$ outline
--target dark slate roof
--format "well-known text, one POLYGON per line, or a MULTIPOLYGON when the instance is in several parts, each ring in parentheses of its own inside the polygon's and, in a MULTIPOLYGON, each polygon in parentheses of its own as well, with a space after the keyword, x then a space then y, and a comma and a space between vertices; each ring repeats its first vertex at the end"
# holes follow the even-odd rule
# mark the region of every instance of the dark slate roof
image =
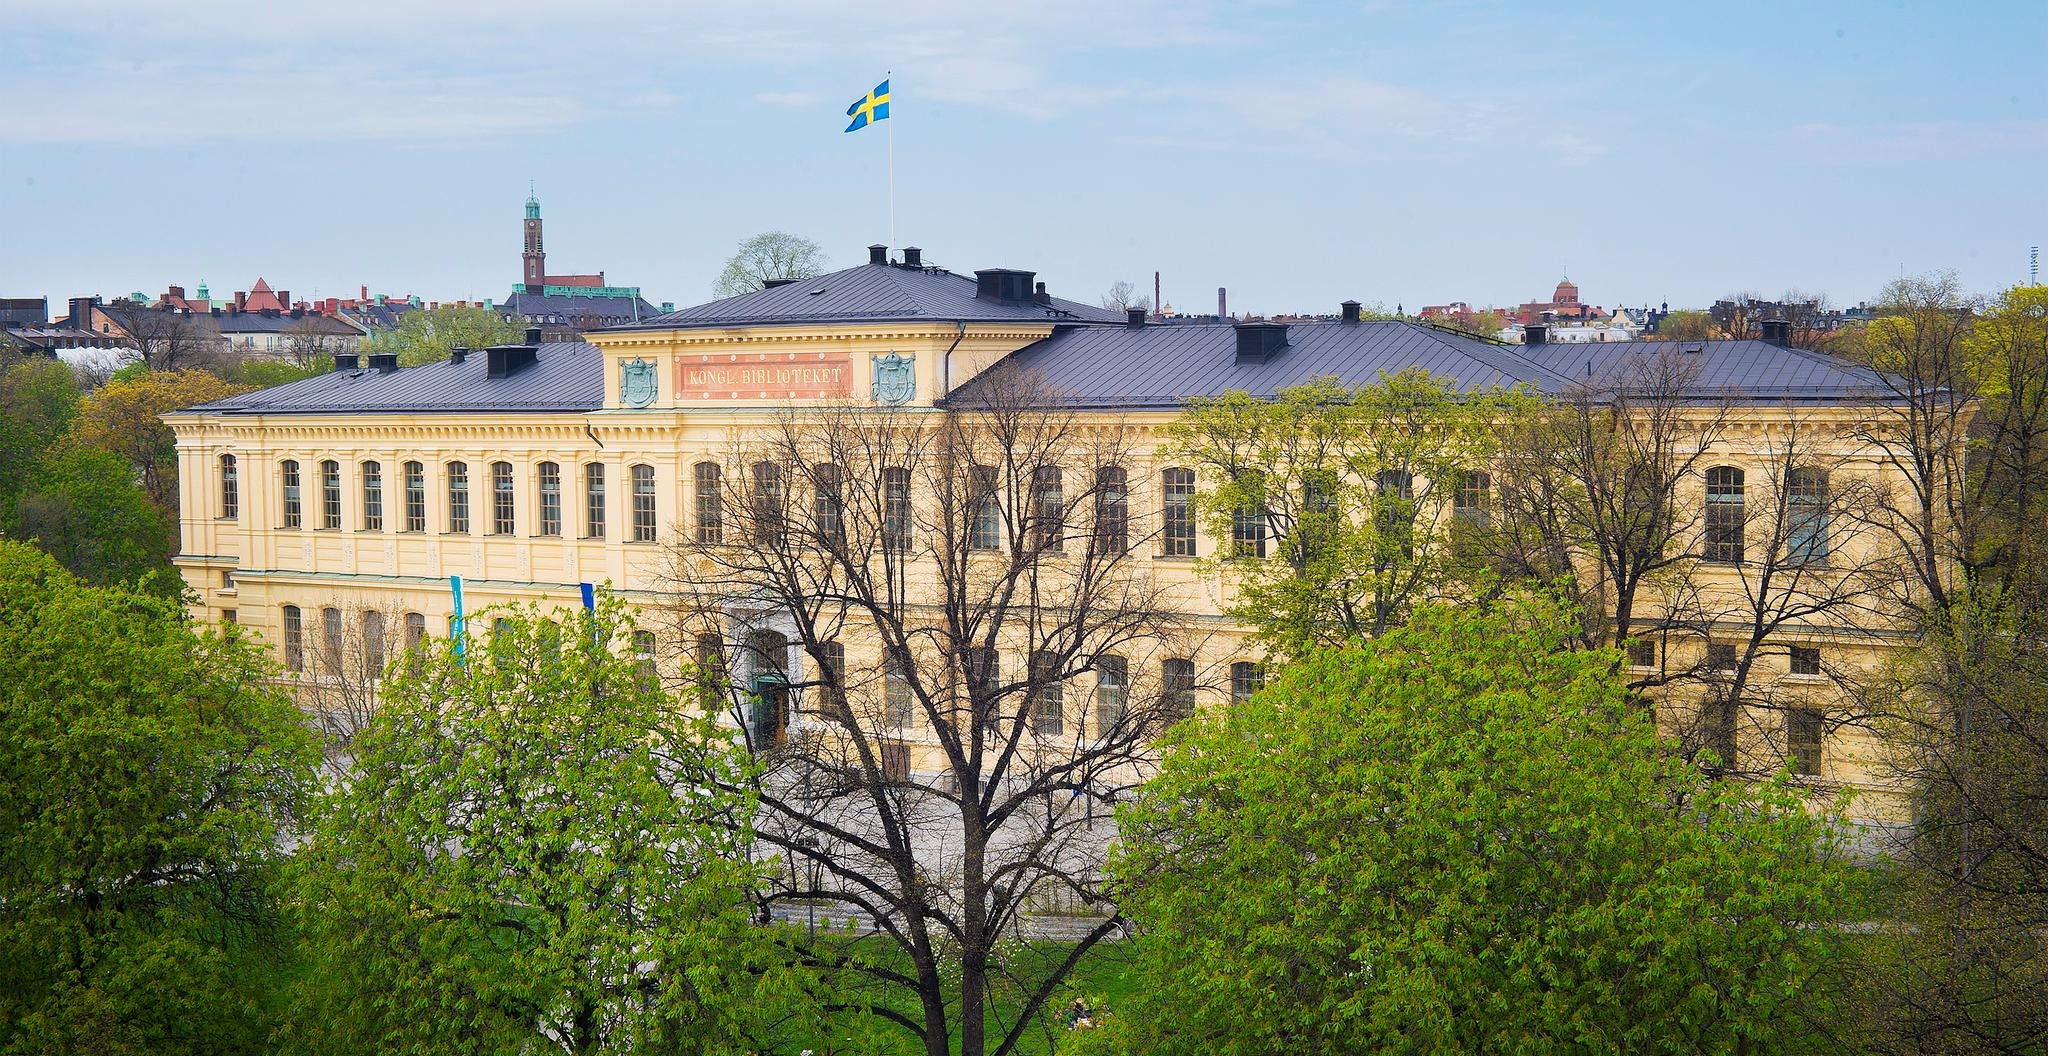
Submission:
POLYGON ((602 353, 594 346, 578 341, 540 345, 536 362, 506 378, 487 378, 487 355, 472 351, 461 365, 446 361, 384 373, 367 369, 344 370, 192 407, 181 413, 208 413, 230 415, 437 412, 570 412, 599 410, 603 404, 602 353))
POLYGON ((567 323, 593 328, 630 323, 636 318, 644 320, 660 316, 659 309, 642 298, 632 297, 535 294, 520 292, 511 294, 494 308, 501 316, 556 317, 567 323))
MULTIPOLYGON (((1236 363, 1236 331, 1230 324, 1128 327, 1085 326, 1060 331, 1011 355, 1010 362, 1043 378, 1047 385, 1078 407, 1175 408, 1191 397, 1242 391, 1261 397, 1324 376, 1354 387, 1413 366, 1452 380, 1464 391, 1521 385, 1541 393, 1558 394, 1585 376, 1589 360, 1597 378, 1618 378, 1629 359, 1682 347, 1674 343, 1627 342, 1537 346, 1501 345, 1407 322, 1380 321, 1357 323, 1297 323, 1288 327, 1288 347, 1264 363, 1236 363)), ((1751 341, 1691 342, 1701 360, 1696 399, 1763 401, 1869 399, 1877 387, 1872 373, 1823 355, 1751 341)), ((972 399, 985 375, 957 389, 951 400, 972 399)))
POLYGON ((905 321, 1070 323, 1075 322, 1122 322, 1122 313, 1053 297, 1050 304, 976 298, 977 280, 933 267, 912 267, 896 264, 868 264, 675 311, 623 329, 660 329, 791 324, 905 321))
POLYGON ((338 336, 344 335, 353 336, 361 334, 361 330, 350 323, 330 316, 305 313, 296 317, 288 313, 270 314, 259 312, 223 312, 194 317, 209 319, 223 334, 285 332, 300 328, 338 336))

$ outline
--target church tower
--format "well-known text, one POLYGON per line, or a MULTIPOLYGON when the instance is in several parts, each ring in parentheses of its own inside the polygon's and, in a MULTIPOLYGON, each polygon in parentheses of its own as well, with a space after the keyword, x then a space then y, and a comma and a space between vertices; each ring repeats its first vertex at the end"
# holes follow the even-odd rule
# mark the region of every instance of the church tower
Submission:
POLYGON ((545 257, 542 238, 542 222, 537 197, 531 189, 525 204, 523 263, 523 282, 527 291, 536 294, 541 293, 545 282, 545 257))

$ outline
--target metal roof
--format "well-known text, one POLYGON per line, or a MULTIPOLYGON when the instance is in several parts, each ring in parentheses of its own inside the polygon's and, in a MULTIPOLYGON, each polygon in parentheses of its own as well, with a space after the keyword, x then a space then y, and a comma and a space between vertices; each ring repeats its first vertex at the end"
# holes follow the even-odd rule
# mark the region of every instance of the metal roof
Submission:
POLYGON ((1048 303, 977 298, 977 279, 934 267, 893 264, 867 264, 671 312, 620 329, 662 329, 759 325, 898 321, 1071 323, 1078 322, 1122 322, 1123 313, 1053 297, 1048 303))
POLYGON ((179 413, 232 415, 442 412, 570 412, 599 410, 603 404, 602 352, 583 341, 541 344, 534 363, 505 378, 487 377, 487 353, 472 351, 461 365, 446 361, 387 372, 366 369, 343 370, 195 406, 179 413))
MULTIPOLYGON (((1264 397, 1323 376, 1356 387, 1413 366, 1454 381, 1461 391, 1521 385, 1541 393, 1558 394, 1585 377, 1616 378, 1631 360, 1664 352, 1699 356, 1700 371, 1691 398, 1758 402, 1871 399, 1880 389, 1876 374, 1820 354, 1753 341, 1669 342, 1623 342, 1530 346, 1496 344, 1404 321, 1297 323, 1287 327, 1288 346, 1263 363, 1237 363, 1235 327, 1228 324, 1128 327, 1089 326, 1060 331, 1013 354, 1008 361, 1037 375, 1075 406, 1132 409, 1181 407, 1190 397, 1213 397, 1237 390, 1264 397)), ((969 398, 978 390, 979 378, 962 385, 950 399, 969 398)))

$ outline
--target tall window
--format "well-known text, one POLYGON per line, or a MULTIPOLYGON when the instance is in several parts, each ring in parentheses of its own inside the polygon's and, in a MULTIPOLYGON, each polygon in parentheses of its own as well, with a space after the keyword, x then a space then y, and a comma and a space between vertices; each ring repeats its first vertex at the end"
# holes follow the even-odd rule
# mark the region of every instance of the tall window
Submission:
POLYGON ((333 607, 322 608, 322 634, 320 667, 329 674, 341 673, 341 660, 344 649, 344 630, 341 610, 333 607))
POLYGON ((843 542, 844 522, 843 490, 843 473, 837 465, 828 463, 815 466, 812 471, 814 492, 813 501, 813 514, 818 538, 829 546, 843 542))
POLYGON ((586 509, 586 538, 603 539, 606 532, 605 466, 600 463, 589 463, 585 467, 586 509))
POLYGON ((969 509, 970 513, 969 546, 973 550, 994 551, 1001 549, 1002 543, 1001 513, 998 498, 998 471, 993 467, 976 465, 970 468, 969 509))
POLYGON ((911 483, 909 470, 901 467, 889 467, 882 470, 883 512, 882 538, 884 549, 897 552, 907 551, 911 545, 912 529, 911 483))
POLYGON ((908 782, 910 775, 910 746, 900 741, 882 741, 879 746, 880 762, 884 777, 894 782, 908 782))
POLYGON ((782 466, 773 462, 759 462, 752 467, 752 514, 754 543, 764 546, 773 546, 782 540, 784 532, 784 492, 782 466))
POLYGON ((714 545, 723 542, 722 519, 722 470, 716 463, 697 463, 694 469, 695 497, 695 539, 699 544, 714 545))
POLYGON ((1047 652, 1034 652, 1030 659, 1031 699, 1031 722, 1033 733, 1042 736, 1060 736, 1063 732, 1064 688, 1060 678, 1061 663, 1058 654, 1047 652))
POLYGON ((225 519, 234 519, 238 517, 239 502, 238 471, 235 455, 224 454, 219 457, 219 470, 221 501, 220 506, 220 516, 225 519))
POLYGON ((901 730, 911 726, 914 704, 914 698, 910 680, 898 658, 891 654, 885 658, 884 677, 885 721, 889 727, 901 730))
POLYGON ((1246 703, 1265 685, 1265 674, 1263 665, 1252 662, 1238 662, 1232 664, 1230 672, 1230 688, 1232 704, 1237 705, 1246 703))
POLYGON ((659 689, 655 636, 651 631, 637 630, 632 632, 631 641, 635 664, 636 682, 645 690, 651 692, 659 689))
POLYGON ((322 498, 322 528, 339 530, 342 525, 342 494, 338 461, 326 460, 320 463, 322 498))
POLYGON ((847 705, 845 685, 846 664, 843 645, 837 642, 819 643, 816 657, 820 687, 821 712, 827 717, 842 722, 850 722, 852 717, 847 705))
POLYGON ((385 637, 386 623, 384 613, 374 610, 365 610, 361 616, 361 631, 363 639, 363 674, 365 678, 374 680, 382 677, 386 661, 385 637))
POLYGON ((1382 470, 1375 478, 1375 526, 1381 546, 1396 546, 1403 559, 1412 556, 1416 508, 1412 475, 1407 470, 1382 470))
POLYGON ((968 693, 978 724, 985 729, 997 729, 1001 717, 997 711, 996 690, 1000 682, 1000 659, 996 649, 976 646, 966 650, 964 669, 968 693))
POLYGON ((450 462, 447 467, 448 497, 448 532, 466 534, 470 532, 470 510, 468 474, 466 464, 462 462, 450 462))
POLYGON ((1702 719, 1702 746, 1710 750, 1719 758, 1718 770, 1723 772, 1734 769, 1737 764, 1737 733, 1739 705, 1717 693, 1708 697, 1703 706, 1702 719))
POLYGON ((728 677, 724 641, 718 634, 708 632, 697 635, 695 660, 699 700, 708 712, 718 706, 724 694, 728 677))
POLYGON ((1122 721, 1127 707, 1129 688, 1128 662, 1122 656, 1101 656, 1096 659, 1097 682, 1095 696, 1095 714, 1096 734, 1098 738, 1108 736, 1122 721))
POLYGON ((282 526, 288 528, 297 528, 302 526, 302 502, 300 468, 299 463, 295 460, 285 460, 280 463, 282 483, 283 507, 282 526))
POLYGON ((539 536, 560 536, 562 532, 561 477, 559 465, 553 462, 540 462, 536 468, 539 496, 539 536))
POLYGON ((1458 476, 1456 489, 1453 496, 1454 506, 1454 525, 1470 528, 1483 528, 1489 523, 1491 500, 1491 475, 1483 471, 1465 471, 1458 476))
POLYGON ((1171 468, 1162 471, 1162 510, 1163 556, 1194 556, 1196 552, 1196 529, 1194 513, 1195 483, 1194 471, 1183 468, 1171 468))
POLYGON ((1798 774, 1812 776, 1820 774, 1824 725, 1822 713, 1818 710, 1796 707, 1786 711, 1786 742, 1792 770, 1798 774))
POLYGON ((1121 467, 1101 467, 1096 471, 1094 520, 1097 545, 1103 551, 1110 554, 1121 554, 1128 549, 1128 523, 1129 519, 1127 471, 1121 467))
POLYGON ((423 660, 422 651, 426 637, 425 618, 423 614, 416 612, 407 612, 404 617, 404 633, 403 646, 415 673, 419 671, 423 660))
POLYGON ((286 605, 282 607, 282 619, 284 662, 287 669, 294 672, 304 671, 304 633, 302 612, 298 606, 286 605))
POLYGON ((1787 547, 1789 559, 1794 563, 1821 564, 1827 561, 1830 549, 1829 528, 1829 477, 1825 470, 1801 467, 1791 469, 1787 475, 1787 547))
POLYGON ((1168 722, 1184 719, 1193 715, 1195 706, 1195 668, 1192 659, 1166 659, 1161 666, 1161 716, 1168 722))
POLYGON ((1745 495, 1743 470, 1734 467, 1718 466, 1706 470, 1705 537, 1705 558, 1710 561, 1739 564, 1744 559, 1745 495))
POLYGON ((364 531, 383 531, 383 519, 381 463, 374 461, 361 463, 360 469, 362 484, 362 526, 364 531))
POLYGON ((1233 556, 1262 558, 1266 556, 1267 523, 1266 508, 1260 497, 1264 479, 1256 473, 1247 473, 1239 482, 1248 494, 1231 512, 1231 543, 1233 556))
POLYGON ((651 465, 640 464, 631 467, 632 494, 633 538, 635 542, 653 542, 656 538, 656 519, 657 515, 655 479, 655 471, 651 465))
POLYGON ((513 468, 510 462, 493 462, 491 467, 493 492, 492 515, 492 533, 498 535, 510 535, 515 533, 515 493, 513 477, 513 468))
POLYGON ((1033 541, 1037 549, 1055 551, 1062 550, 1065 530, 1065 513, 1062 469, 1057 466, 1040 466, 1033 471, 1033 513, 1032 517, 1033 541))
POLYGON ((424 532, 426 528, 426 485, 423 463, 408 460, 403 466, 405 499, 406 532, 424 532))

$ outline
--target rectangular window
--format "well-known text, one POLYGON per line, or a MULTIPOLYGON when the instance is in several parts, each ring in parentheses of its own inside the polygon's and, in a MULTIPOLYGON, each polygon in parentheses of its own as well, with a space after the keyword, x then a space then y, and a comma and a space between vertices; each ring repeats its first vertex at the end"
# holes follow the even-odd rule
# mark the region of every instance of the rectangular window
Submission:
POLYGON ((845 658, 843 645, 836 642, 819 643, 817 656, 820 710, 825 717, 842 722, 851 722, 851 716, 847 703, 845 687, 845 658))
POLYGON ((229 608, 221 610, 221 622, 226 625, 232 626, 238 623, 238 615, 236 609, 229 608))
POLYGON ((1789 470, 1787 477, 1787 548, 1789 560, 1796 564, 1826 564, 1830 551, 1829 496, 1829 476, 1824 470, 1802 467, 1789 470))
POLYGON ((1719 673, 1734 673, 1737 668, 1737 657, 1736 648, 1733 644, 1721 643, 1710 643, 1706 649, 1706 666, 1711 671, 1719 673))
MULTIPOLYGON (((715 463, 698 463, 694 468, 695 500, 695 537, 698 544, 715 545, 723 542, 722 519, 722 468, 715 463)), ((636 481, 639 467, 635 467, 636 481)))
POLYGON ((1789 760, 1794 773, 1815 777, 1821 773, 1824 722, 1822 713, 1814 709, 1794 708, 1786 712, 1786 738, 1789 760))
POLYGON ((971 647, 966 652, 964 670, 968 698, 981 728, 992 730, 996 728, 1001 718, 997 710, 996 696, 1000 678, 1000 659, 996 650, 986 647, 971 647))
POLYGON ((1461 526, 1467 529, 1483 529, 1489 523, 1491 499, 1491 475, 1482 471, 1466 471, 1458 475, 1458 485, 1454 494, 1454 526, 1461 526))
POLYGON ((898 741, 885 740, 880 743, 880 761, 884 777, 888 780, 896 782, 908 782, 910 775, 910 749, 908 744, 898 741))
POLYGON ((322 528, 337 530, 342 527, 342 494, 338 461, 325 460, 320 465, 322 496, 322 528))
POLYGON ((1061 678, 1061 663, 1059 655, 1048 652, 1037 652, 1032 655, 1030 663, 1031 695, 1031 720, 1033 732, 1040 736, 1060 736, 1063 732, 1064 690, 1061 678))
POLYGON ((1114 732, 1122 721, 1127 707, 1129 688, 1128 663, 1122 656, 1103 656, 1096 659, 1097 683, 1095 697, 1095 736, 1100 739, 1114 732))
POLYGON ((910 549, 913 533, 910 472, 907 468, 891 467, 882 470, 883 508, 882 541, 885 550, 901 553, 910 549))
POLYGON ((319 660, 321 669, 328 674, 341 674, 341 661, 344 651, 344 635, 342 613, 338 608, 329 607, 322 610, 322 640, 319 660))
POLYGON ((512 464, 503 461, 492 463, 493 506, 492 533, 496 535, 510 535, 515 533, 515 492, 512 464))
POLYGON ((304 633, 302 612, 297 606, 287 605, 282 607, 282 630, 284 661, 287 670, 294 672, 304 671, 304 633))
POLYGON ((1002 545, 1001 511, 998 498, 998 471, 993 467, 976 465, 969 468, 969 548, 980 551, 998 551, 1002 545))
POLYGON ((605 469, 604 464, 593 463, 585 465, 586 504, 586 538, 601 539, 605 537, 606 522, 605 469))
POLYGON ((724 695, 728 676, 723 638, 715 634, 705 633, 697 635, 695 661, 697 682, 700 701, 708 712, 718 706, 724 695))
POLYGON ((220 580, 220 590, 224 591, 231 591, 235 589, 234 575, 233 570, 222 570, 220 580))
POLYGON ((1104 553, 1120 555, 1128 549, 1129 496, 1126 470, 1120 467, 1100 467, 1096 474, 1094 513, 1097 545, 1104 553))
POLYGON ((235 455, 224 454, 219 457, 219 465, 221 496, 221 511, 220 516, 224 519, 234 519, 238 517, 239 503, 238 470, 235 455))
POLYGON ((1176 722, 1190 717, 1194 714, 1196 681, 1194 664, 1191 659, 1167 659, 1162 663, 1161 680, 1161 718, 1167 722, 1176 722))
POLYGON ((888 726, 894 729, 906 729, 911 725, 914 706, 914 697, 910 680, 895 656, 885 658, 885 719, 888 726))
POLYGON ((284 460, 280 465, 282 484, 283 507, 282 526, 288 528, 298 528, 302 526, 302 502, 300 468, 297 460, 284 460))
POLYGON ((1708 561, 1740 564, 1744 558, 1744 531, 1746 519, 1744 473, 1738 468, 1722 466, 1708 469, 1706 475, 1705 534, 1705 557, 1708 561))
POLYGON ((1062 469, 1056 466, 1040 466, 1033 473, 1032 539, 1036 549, 1051 551, 1062 551, 1065 532, 1065 514, 1062 469))
POLYGON ((1265 685, 1265 672, 1262 665, 1252 662, 1238 662, 1232 664, 1230 673, 1231 699, 1234 706, 1246 703, 1265 685))
POLYGON ((469 482, 466 463, 452 462, 447 465, 448 493, 448 533, 468 534, 470 530, 469 482))
POLYGON ((363 660, 363 674, 366 679, 374 680, 381 679, 386 662, 385 643, 385 619, 383 613, 373 610, 362 612, 363 660))
POLYGON ((425 615, 415 612, 408 612, 404 618, 404 649, 414 665, 416 672, 422 659, 420 654, 426 636, 425 615))
POLYGON ((836 546, 843 542, 844 521, 843 492, 843 474, 836 464, 817 465, 812 472, 814 491, 813 513, 817 535, 822 542, 829 546, 836 546))
POLYGON ((1799 646, 1791 646, 1790 651, 1790 674, 1817 676, 1822 674, 1821 656, 1819 647, 1799 646))
POLYGON ((1171 468, 1162 473, 1162 505, 1163 555, 1171 557, 1195 556, 1196 551, 1196 529, 1194 513, 1195 475, 1191 469, 1171 468))
POLYGON ((405 498, 406 532, 424 532, 426 528, 426 511, 427 497, 423 463, 411 460, 403 465, 405 498))
POLYGON ((759 462, 752 467, 753 494, 751 503, 753 538, 757 545, 771 547, 780 544, 784 535, 785 508, 782 465, 772 462, 759 462))
POLYGON ((1653 639, 1630 639, 1627 645, 1627 658, 1631 666, 1642 668, 1652 668, 1656 666, 1656 644, 1653 639))
POLYGON ((383 531, 383 521, 381 463, 369 460, 360 466, 362 482, 362 526, 364 531, 383 531))
POLYGON ((543 536, 558 536, 562 535, 561 482, 559 464, 552 462, 541 462, 536 468, 539 496, 539 515, 540 519, 539 534, 543 536))
POLYGON ((1404 561, 1412 558, 1416 525, 1419 509, 1415 499, 1413 476, 1407 470, 1382 470, 1375 478, 1375 529, 1382 552, 1382 559, 1397 552, 1404 561))
POLYGON ((1263 492, 1263 476, 1249 472, 1238 482, 1247 494, 1244 500, 1231 511, 1231 550, 1233 557, 1262 558, 1266 556, 1267 526, 1267 508, 1259 497, 1263 492))
POLYGON ((656 519, 657 515, 655 475, 654 467, 642 464, 631 467, 632 489, 633 540, 637 542, 655 542, 657 529, 656 519))
POLYGON ((636 629, 631 636, 632 651, 635 661, 635 681, 645 692, 655 692, 659 690, 655 635, 650 631, 636 629))
POLYGON ((1704 705, 1702 720, 1703 747, 1712 751, 1719 759, 1718 771, 1732 771, 1737 765, 1737 723, 1740 706, 1717 695, 1708 698, 1704 705))

